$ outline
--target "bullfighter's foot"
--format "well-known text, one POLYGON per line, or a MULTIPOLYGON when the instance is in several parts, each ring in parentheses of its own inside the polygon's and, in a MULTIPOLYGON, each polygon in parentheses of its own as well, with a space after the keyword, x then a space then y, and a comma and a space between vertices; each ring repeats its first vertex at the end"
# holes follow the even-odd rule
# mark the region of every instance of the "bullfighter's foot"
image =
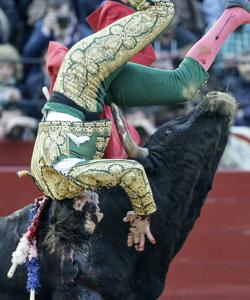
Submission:
POLYGON ((90 235, 94 233, 95 230, 98 223, 102 220, 104 215, 100 211, 98 196, 99 195, 94 192, 84 191, 79 194, 74 200, 74 209, 80 211, 85 212, 85 217, 84 228, 86 232, 86 233, 90 235))
POLYGON ((145 236, 148 238, 151 243, 155 245, 156 241, 150 230, 150 217, 148 216, 142 216, 136 215, 133 211, 129 211, 126 217, 122 220, 126 223, 130 223, 130 230, 128 234, 127 244, 129 248, 130 247, 134 246, 136 251, 142 252, 145 248, 145 236))

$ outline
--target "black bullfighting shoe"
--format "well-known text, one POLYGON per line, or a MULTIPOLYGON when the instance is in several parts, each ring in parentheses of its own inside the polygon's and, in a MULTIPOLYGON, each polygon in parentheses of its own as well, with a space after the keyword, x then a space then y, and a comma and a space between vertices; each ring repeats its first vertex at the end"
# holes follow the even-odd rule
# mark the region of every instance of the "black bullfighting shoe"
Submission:
POLYGON ((250 1, 248 0, 228 0, 226 3, 226 8, 239 7, 240 7, 244 9, 250 13, 250 1))

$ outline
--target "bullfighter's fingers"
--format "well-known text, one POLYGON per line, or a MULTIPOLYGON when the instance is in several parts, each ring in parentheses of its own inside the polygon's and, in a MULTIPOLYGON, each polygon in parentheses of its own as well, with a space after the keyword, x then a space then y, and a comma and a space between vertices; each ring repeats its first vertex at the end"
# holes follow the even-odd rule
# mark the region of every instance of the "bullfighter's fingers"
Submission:
POLYGON ((140 240, 139 244, 135 244, 135 250, 139 252, 140 252, 144 251, 145 239, 145 234, 140 234, 139 236, 140 240))
POLYGON ((155 244, 156 244, 156 241, 150 230, 150 228, 149 226, 146 230, 146 235, 148 239, 150 242, 150 243, 155 244))
POLYGON ((135 245, 135 247, 134 247, 136 251, 140 252, 140 249, 139 245, 135 245))
POLYGON ((131 233, 135 234, 137 232, 135 227, 131 226, 133 227, 129 227, 131 228, 129 229, 131 233))
POLYGON ((135 245, 139 245, 140 241, 140 234, 139 233, 135 231, 134 234, 134 239, 133 237, 134 243, 135 245))
POLYGON ((129 232, 128 235, 127 243, 128 247, 132 247, 133 245, 133 243, 134 237, 132 232, 129 232))
POLYGON ((145 234, 140 234, 140 238, 139 249, 138 251, 144 251, 145 243, 145 234))

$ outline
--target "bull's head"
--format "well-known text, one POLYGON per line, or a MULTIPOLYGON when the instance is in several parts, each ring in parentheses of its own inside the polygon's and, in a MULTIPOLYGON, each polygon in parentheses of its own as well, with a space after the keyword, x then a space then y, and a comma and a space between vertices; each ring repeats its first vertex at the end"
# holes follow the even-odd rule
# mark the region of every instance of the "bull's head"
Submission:
POLYGON ((165 244, 175 247, 166 251, 172 252, 174 256, 178 251, 198 216, 213 182, 213 177, 225 148, 227 141, 230 125, 236 112, 237 107, 235 99, 228 94, 217 92, 209 92, 201 103, 186 116, 173 120, 162 125, 150 139, 147 145, 148 156, 142 155, 136 159, 143 164, 146 170, 158 209, 157 216, 154 220, 155 232, 159 232, 155 236, 157 240, 166 237, 165 244), (182 237, 178 242, 174 238, 170 241, 166 232, 160 232, 159 228, 167 228, 171 231, 181 232, 182 237))
MULTIPOLYGON (((188 144, 193 148, 194 141, 198 139, 204 148, 211 137, 212 137, 214 141, 214 137, 220 138, 222 133, 227 137, 229 123, 231 122, 235 114, 237 105, 233 97, 225 93, 217 92, 209 92, 206 96, 203 102, 202 102, 187 116, 176 119, 165 124, 153 135, 149 142, 148 146, 153 148, 166 145, 171 153, 171 145, 174 144, 173 148, 178 158, 180 158, 180 154, 187 150, 183 146, 188 144), (180 151, 176 151, 176 145, 179 144, 177 147, 180 151)), ((136 145, 131 136, 124 122, 124 118, 116 105, 112 103, 112 109, 116 123, 116 126, 123 145, 129 157, 139 159, 147 157, 149 154, 148 148, 142 148, 136 145)))

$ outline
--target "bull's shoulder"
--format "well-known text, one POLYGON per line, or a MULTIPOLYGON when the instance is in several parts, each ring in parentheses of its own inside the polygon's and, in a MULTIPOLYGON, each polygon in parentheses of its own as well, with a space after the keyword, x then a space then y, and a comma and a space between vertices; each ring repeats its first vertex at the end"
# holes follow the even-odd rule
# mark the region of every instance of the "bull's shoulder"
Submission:
POLYGON ((17 211, 16 211, 9 215, 5 217, 1 217, 0 220, 0 233, 2 237, 6 234, 8 234, 8 236, 12 235, 23 234, 27 229, 29 217, 30 205, 29 205, 25 207, 17 211))

